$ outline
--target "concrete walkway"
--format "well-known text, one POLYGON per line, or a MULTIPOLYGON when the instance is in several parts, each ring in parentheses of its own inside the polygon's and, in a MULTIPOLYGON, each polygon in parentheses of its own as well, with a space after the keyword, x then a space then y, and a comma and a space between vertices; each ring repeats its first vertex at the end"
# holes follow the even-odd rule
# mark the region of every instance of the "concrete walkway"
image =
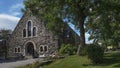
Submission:
MULTIPOLYGON (((33 63, 37 61, 42 61, 42 59, 38 58, 34 59, 30 59, 26 60, 12 61, 11 62, 9 61, 10 62, 4 61, 2 60, 2 62, 0 62, 0 68, 13 68, 17 67, 22 66, 33 63)), ((0 61, 1 61, 1 60, 0 60, 0 61)))

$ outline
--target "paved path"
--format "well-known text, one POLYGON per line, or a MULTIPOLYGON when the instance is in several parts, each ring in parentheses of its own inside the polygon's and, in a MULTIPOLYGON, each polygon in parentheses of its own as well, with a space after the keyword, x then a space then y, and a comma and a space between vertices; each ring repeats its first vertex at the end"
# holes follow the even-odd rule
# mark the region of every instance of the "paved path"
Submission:
POLYGON ((38 58, 34 59, 22 60, 9 62, 1 62, 0 64, 0 68, 13 68, 26 65, 26 64, 30 64, 36 61, 42 61, 42 59, 38 58))

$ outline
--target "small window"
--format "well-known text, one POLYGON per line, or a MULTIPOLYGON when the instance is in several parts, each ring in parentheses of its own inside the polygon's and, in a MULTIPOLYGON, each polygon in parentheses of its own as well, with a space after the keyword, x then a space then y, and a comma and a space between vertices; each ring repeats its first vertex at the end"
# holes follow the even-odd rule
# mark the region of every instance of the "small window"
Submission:
POLYGON ((48 46, 44 45, 43 44, 40 48, 40 52, 47 52, 48 50, 48 46))
POLYGON ((44 50, 46 53, 47 50, 47 46, 44 46, 44 50))
POLYGON ((37 33, 36 28, 35 26, 33 29, 33 36, 36 36, 37 33))
POLYGON ((26 37, 26 29, 23 29, 23 37, 26 37))
POLYGON ((21 51, 19 47, 18 50, 19 53, 21 51))
POLYGON ((43 47, 41 45, 40 49, 40 52, 43 52, 43 47))
POLYGON ((15 48, 15 53, 17 53, 17 48, 15 48))
POLYGON ((16 47, 15 49, 15 53, 20 53, 21 51, 20 47, 16 47))

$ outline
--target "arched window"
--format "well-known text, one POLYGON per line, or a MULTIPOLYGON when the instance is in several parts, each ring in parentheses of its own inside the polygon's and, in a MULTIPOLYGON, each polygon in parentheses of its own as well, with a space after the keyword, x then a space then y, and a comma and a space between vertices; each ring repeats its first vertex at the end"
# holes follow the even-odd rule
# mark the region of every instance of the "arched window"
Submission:
POLYGON ((26 37, 26 29, 23 29, 23 37, 26 37))
POLYGON ((31 36, 31 28, 32 26, 31 21, 28 21, 28 36, 31 36))
POLYGON ((35 26, 33 29, 33 36, 36 36, 37 33, 36 28, 35 26))

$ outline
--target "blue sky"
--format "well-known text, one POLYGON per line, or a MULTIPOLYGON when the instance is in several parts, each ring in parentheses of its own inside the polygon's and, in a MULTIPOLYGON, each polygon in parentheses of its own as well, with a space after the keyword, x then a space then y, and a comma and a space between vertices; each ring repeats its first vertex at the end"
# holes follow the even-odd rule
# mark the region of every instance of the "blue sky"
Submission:
POLYGON ((13 30, 18 22, 22 16, 23 15, 21 11, 21 8, 24 8, 23 1, 24 0, 0 0, 0 29, 5 28, 5 29, 9 29, 13 30))
MULTIPOLYGON (((15 27, 22 16, 23 14, 21 11, 22 8, 24 8, 23 1, 24 0, 0 0, 0 29, 4 29, 2 28, 7 29, 15 30, 14 29, 15 27)), ((87 43, 91 43, 91 41, 88 41, 89 34, 86 33, 85 35, 86 37, 86 41, 87 43)), ((75 26, 74 25, 69 23, 69 24, 72 28, 73 29, 79 34, 79 31, 74 29, 75 26)))

